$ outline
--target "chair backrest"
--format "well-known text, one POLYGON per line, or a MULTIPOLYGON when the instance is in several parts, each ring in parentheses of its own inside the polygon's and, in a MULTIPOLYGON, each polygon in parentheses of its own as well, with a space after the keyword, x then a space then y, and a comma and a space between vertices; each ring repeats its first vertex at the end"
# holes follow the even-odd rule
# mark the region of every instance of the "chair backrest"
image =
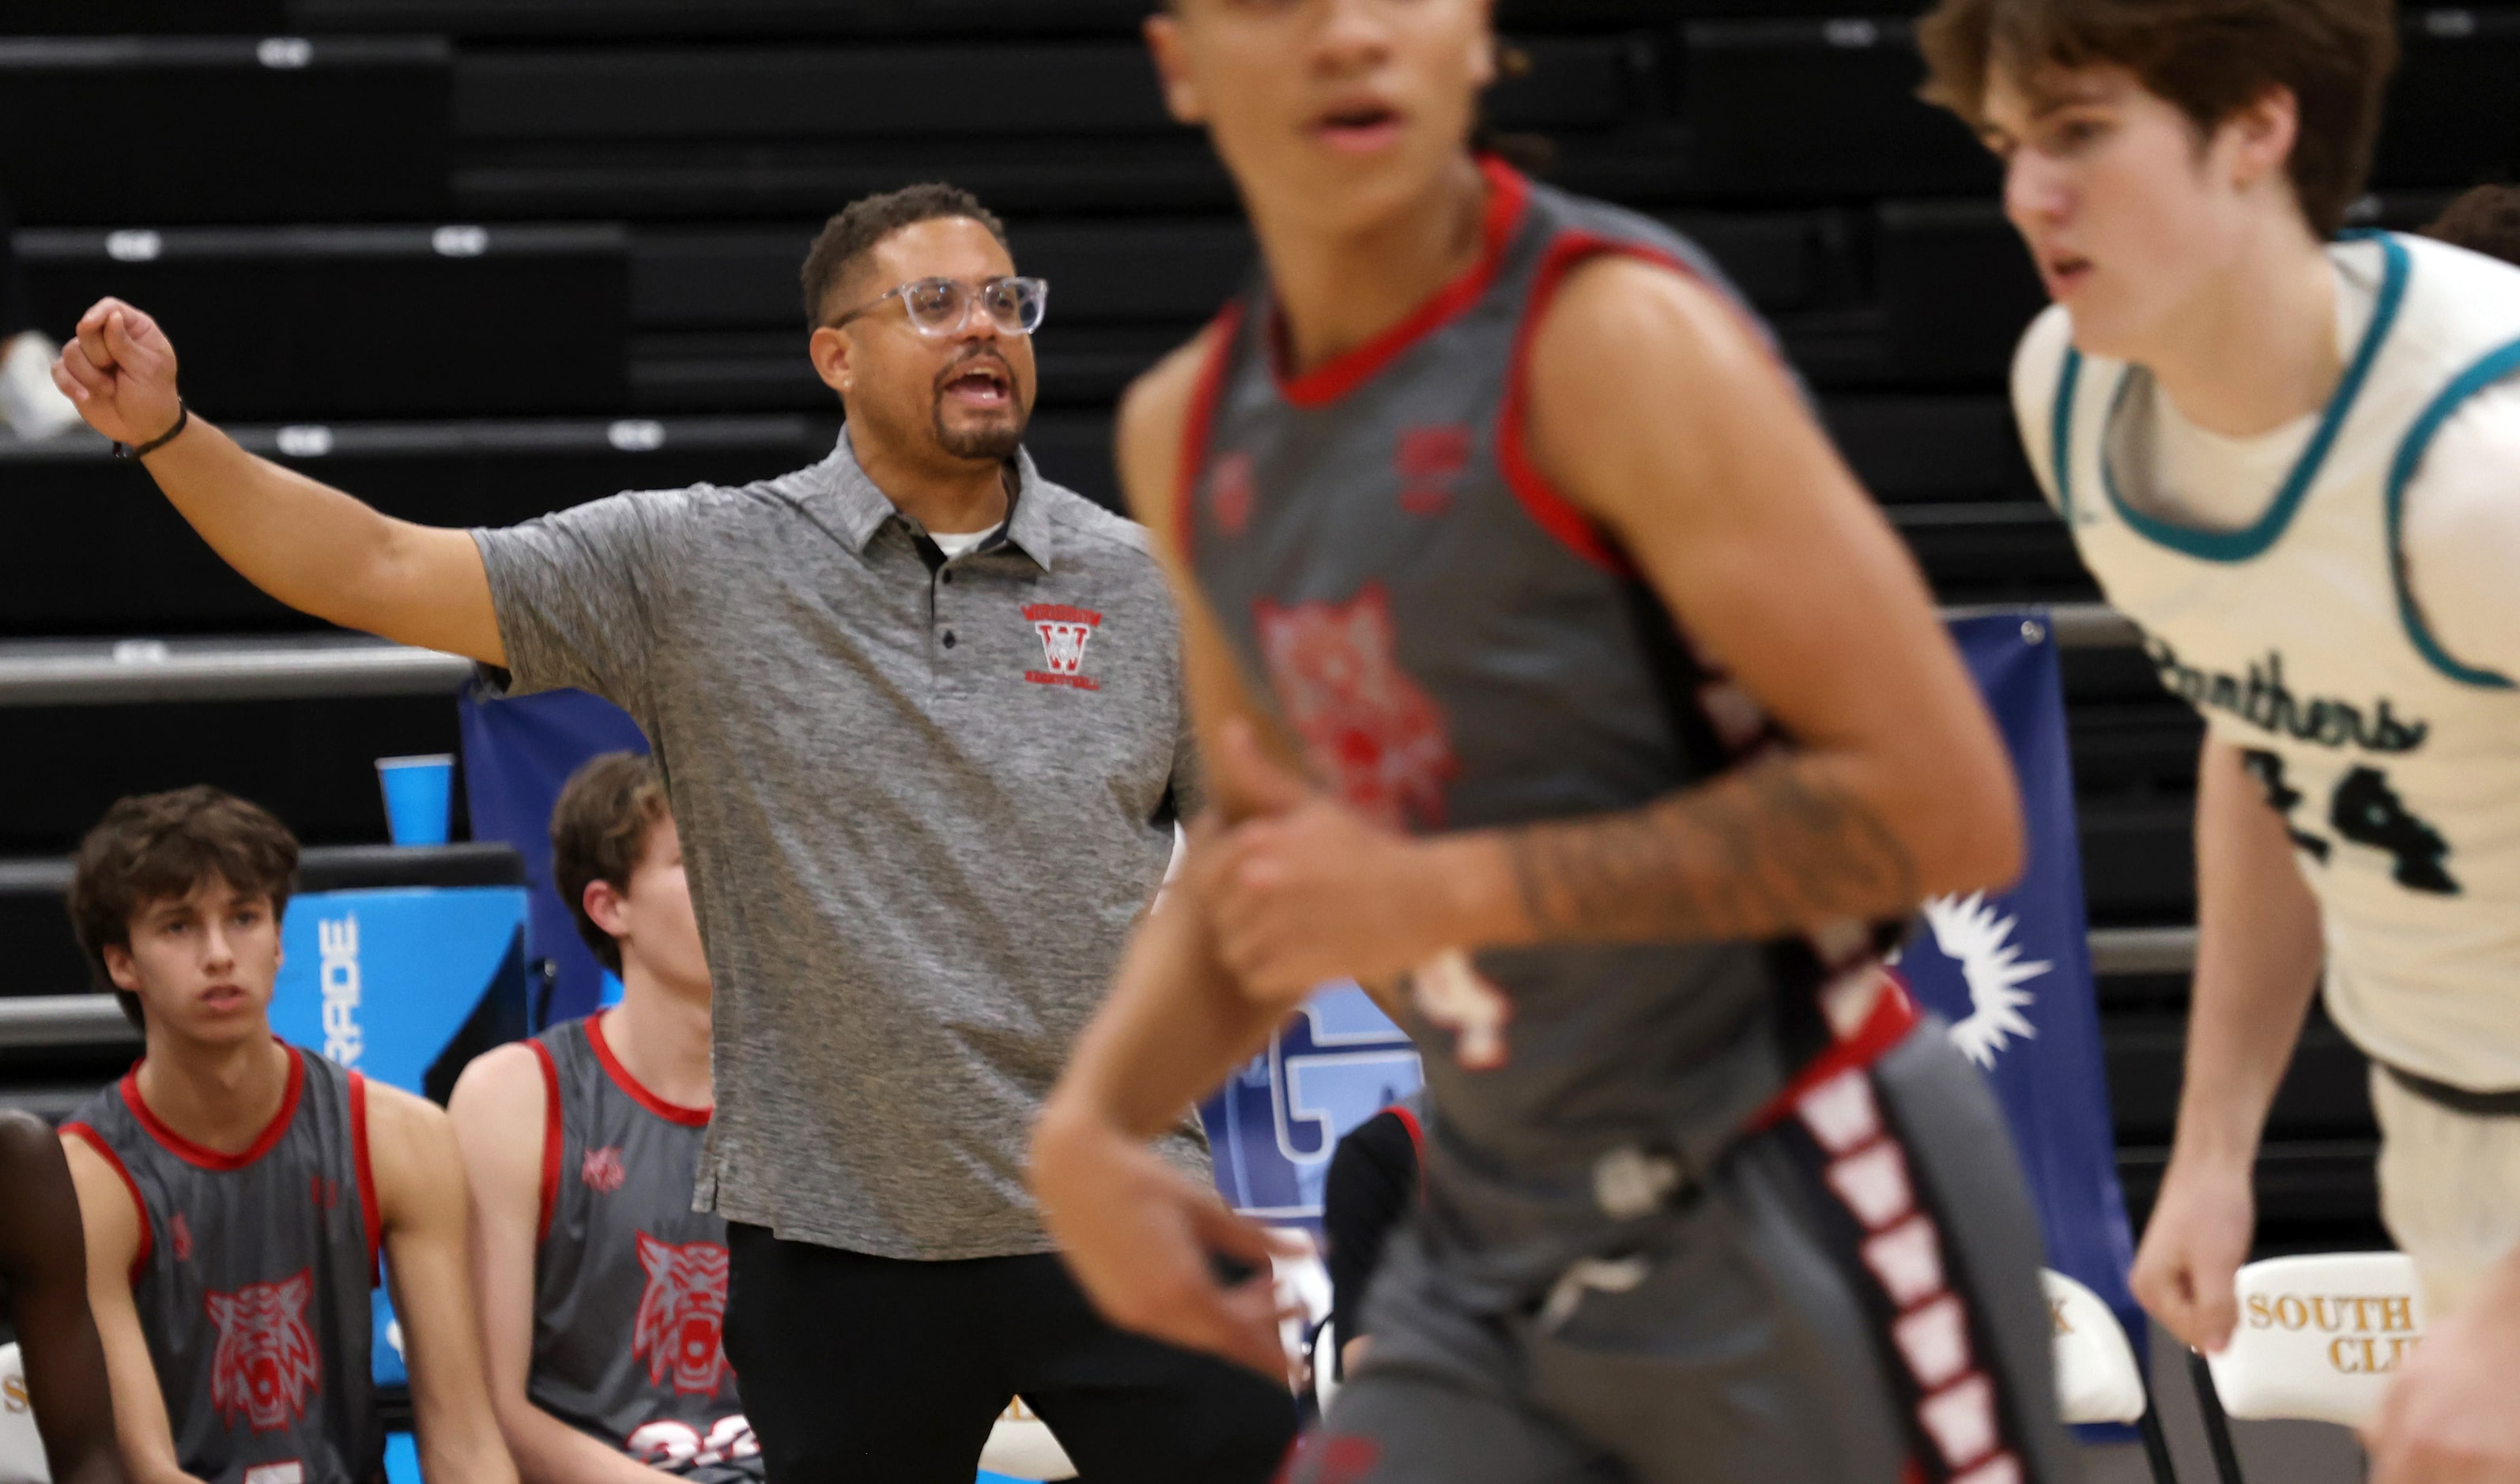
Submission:
POLYGON ((2056 1388, 2061 1416, 2069 1423, 2136 1423, 2149 1408, 2142 1372, 2129 1338, 2110 1308, 2088 1286, 2053 1271, 2043 1270, 2042 1277, 2051 1317, 2056 1388))
POLYGON ((1078 1472, 1048 1426, 1018 1398, 1013 1399, 995 1424, 978 1462, 982 1470, 1021 1480, 1059 1481, 1075 1479, 1078 1472))
POLYGON ((0 1345, 0 1484, 51 1484, 47 1456, 33 1418, 24 1380, 19 1344, 0 1345))
POLYGON ((2216 1389, 2228 1416, 2249 1419, 2293 1418, 2359 1426, 2370 1419, 2391 1380, 2422 1334, 2423 1308, 2415 1265, 2402 1252, 2366 1252, 2270 1259, 2243 1267, 2236 1280, 2239 1321, 2228 1348, 2208 1360, 2216 1389))

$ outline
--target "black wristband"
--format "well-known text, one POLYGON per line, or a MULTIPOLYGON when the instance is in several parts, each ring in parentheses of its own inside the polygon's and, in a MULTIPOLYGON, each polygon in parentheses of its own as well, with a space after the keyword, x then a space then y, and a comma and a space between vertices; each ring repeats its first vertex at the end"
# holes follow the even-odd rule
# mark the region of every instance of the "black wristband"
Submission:
POLYGON ((137 447, 119 442, 113 443, 112 456, 117 459, 136 460, 154 452, 169 443, 184 431, 189 424, 189 407, 179 399, 179 416, 175 423, 165 433, 137 447))

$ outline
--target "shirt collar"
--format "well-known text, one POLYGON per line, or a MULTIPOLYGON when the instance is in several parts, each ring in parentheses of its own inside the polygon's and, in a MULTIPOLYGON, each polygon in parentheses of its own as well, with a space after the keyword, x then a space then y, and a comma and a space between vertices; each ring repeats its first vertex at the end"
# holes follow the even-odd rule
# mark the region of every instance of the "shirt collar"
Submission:
MULTIPOLYGON (((862 553, 887 520, 899 518, 907 525, 912 523, 865 472, 856 458, 846 427, 841 427, 833 452, 822 465, 838 532, 854 550, 862 553)), ((1013 458, 1017 476, 1011 514, 1000 539, 982 548, 983 552, 1003 545, 1016 548, 1046 572, 1053 566, 1054 528, 1046 511, 1045 484, 1027 451, 1019 448, 1013 458)))

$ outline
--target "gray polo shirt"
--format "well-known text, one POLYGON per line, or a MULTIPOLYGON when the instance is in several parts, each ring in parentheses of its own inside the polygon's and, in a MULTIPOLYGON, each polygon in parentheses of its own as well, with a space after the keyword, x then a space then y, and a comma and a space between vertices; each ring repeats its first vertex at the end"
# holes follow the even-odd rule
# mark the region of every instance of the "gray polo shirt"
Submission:
MULTIPOLYGON (((1021 1176, 1028 1130, 1167 867, 1173 819, 1194 791, 1175 609, 1141 528, 1044 479, 1021 454, 1013 512, 996 540, 931 569, 935 549, 864 474, 845 434, 820 465, 744 487, 623 493, 507 529, 475 530, 517 693, 575 686, 612 699, 646 730, 667 782, 714 983, 715 1113, 698 1175, 698 1205, 783 1236, 879 1256, 943 1260, 1049 1251, 1021 1176)), ((1168 1151, 1203 1175, 1206 1151, 1187 1130, 1168 1151)))

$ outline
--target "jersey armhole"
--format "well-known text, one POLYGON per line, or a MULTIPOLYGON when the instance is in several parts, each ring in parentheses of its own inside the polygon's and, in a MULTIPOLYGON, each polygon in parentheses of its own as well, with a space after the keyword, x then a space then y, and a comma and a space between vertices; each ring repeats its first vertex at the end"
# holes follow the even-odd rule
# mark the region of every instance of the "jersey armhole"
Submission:
POLYGON ((1422 1202, 1425 1197, 1425 1154, 1424 1136, 1421 1123, 1415 1111, 1404 1105, 1395 1104, 1388 1109, 1402 1126, 1409 1139, 1417 1163, 1417 1197, 1422 1202))
POLYGON ((380 1256, 382 1237, 381 1202, 376 1188, 370 1151, 367 1107, 367 1081, 361 1073, 352 1070, 347 1075, 350 1134, 353 1150, 354 1171, 368 1253, 372 1290, 382 1282, 380 1256))
POLYGON ((1173 505, 1174 515, 1173 545, 1186 569, 1194 570, 1194 527, 1196 488, 1204 472, 1215 414, 1230 373, 1245 308, 1239 299, 1229 301, 1209 325, 1214 337, 1203 358, 1183 429, 1173 505))
POLYGON ((131 1172, 99 1132, 86 1122, 74 1120, 62 1125, 61 1134, 80 1139, 104 1159, 118 1177, 132 1199, 139 1226, 140 1239, 128 1273, 128 1284, 135 1289, 145 1274, 146 1266, 154 1250, 154 1234, 146 1202, 131 1172))
POLYGON ((541 1073, 545 1094, 545 1126, 542 1144, 536 1245, 539 1249, 547 1237, 555 1217, 562 1151, 562 1125, 560 1085, 556 1065, 548 1048, 538 1039, 525 1042, 532 1052, 541 1073))
POLYGON ((1611 576, 1631 580, 1637 575, 1632 563, 1603 527, 1554 486, 1530 459, 1526 435, 1529 353, 1541 320, 1566 276, 1588 259, 1612 252, 1660 266, 1700 284, 1705 280, 1680 258, 1647 246, 1581 231, 1568 231, 1551 242, 1535 274, 1511 348, 1506 387, 1497 422, 1497 460, 1508 485, 1537 525, 1571 553, 1611 576))
POLYGON ((2520 339, 2497 347, 2458 376, 2415 419, 2392 465, 2385 496, 2389 566, 2402 623, 2414 649, 2438 672, 2456 683, 2480 689, 2503 691, 2518 689, 2512 679, 2498 672, 2463 664, 2448 652, 2426 623, 2413 593, 2404 542, 2406 498, 2440 431, 2470 401, 2520 371, 2520 339))

